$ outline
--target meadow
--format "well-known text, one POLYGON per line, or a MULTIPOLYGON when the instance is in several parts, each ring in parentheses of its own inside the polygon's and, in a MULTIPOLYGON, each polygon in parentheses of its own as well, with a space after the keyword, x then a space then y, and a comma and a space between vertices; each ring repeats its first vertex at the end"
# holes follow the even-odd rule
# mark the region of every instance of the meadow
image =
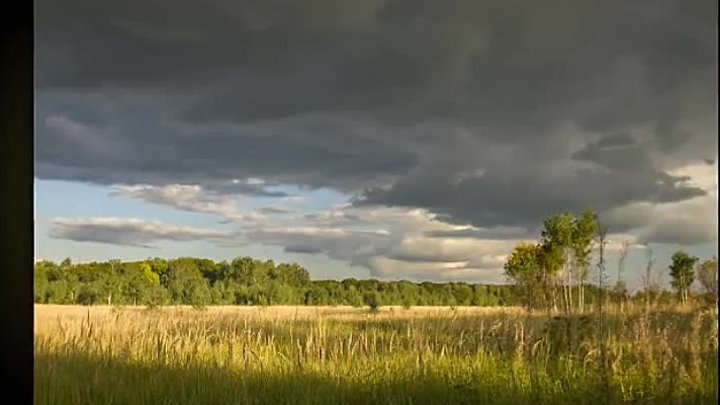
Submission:
POLYGON ((35 305, 35 404, 152 404, 534 404, 716 404, 718 396, 718 311, 700 308, 640 307, 609 308, 601 323, 596 313, 557 318, 512 307, 382 307, 376 311, 351 307, 209 307, 203 310, 190 307, 135 307, 35 305))

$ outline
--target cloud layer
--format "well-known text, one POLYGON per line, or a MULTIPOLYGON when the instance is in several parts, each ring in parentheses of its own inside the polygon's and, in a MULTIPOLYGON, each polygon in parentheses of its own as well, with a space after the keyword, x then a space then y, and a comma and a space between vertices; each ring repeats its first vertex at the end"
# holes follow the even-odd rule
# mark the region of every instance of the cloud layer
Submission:
POLYGON ((717 202, 716 185, 693 183, 697 170, 717 168, 717 129, 716 3, 708 0, 645 0, 619 3, 584 0, 519 1, 415 0, 329 1, 209 0, 201 6, 188 1, 61 2, 44 0, 37 3, 37 131, 36 174, 39 178, 72 180, 116 186, 116 193, 193 212, 209 213, 242 224, 247 237, 298 252, 320 252, 366 266, 378 274, 409 271, 409 263, 420 273, 457 274, 497 269, 500 246, 534 233, 544 216, 562 211, 595 208, 615 231, 654 241, 694 243, 717 239, 717 216, 707 210, 717 202), (280 230, 272 208, 238 214, 236 200, 247 197, 286 197, 276 185, 335 189, 353 198, 353 206, 334 219, 287 215, 280 230), (402 217, 384 234, 356 230, 372 211, 402 217), (445 226, 417 225, 411 212, 424 212, 445 226), (287 234, 287 229, 315 229, 306 235, 287 234), (332 223, 349 220, 341 215, 357 215, 354 225, 332 223))

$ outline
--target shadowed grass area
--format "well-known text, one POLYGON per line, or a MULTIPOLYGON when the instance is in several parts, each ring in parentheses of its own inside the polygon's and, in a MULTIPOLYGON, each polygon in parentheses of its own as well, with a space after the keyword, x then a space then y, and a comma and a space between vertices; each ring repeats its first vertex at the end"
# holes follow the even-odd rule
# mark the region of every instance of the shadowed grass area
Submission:
MULTIPOLYGON (((422 404, 430 400, 434 403, 449 404, 595 404, 602 400, 598 383, 589 381, 587 377, 568 373, 560 378, 561 370, 554 372, 559 379, 555 381, 542 374, 533 375, 513 368, 511 363, 504 363, 495 358, 481 355, 473 359, 455 359, 433 360, 422 375, 414 373, 412 365, 397 358, 364 363, 362 368, 345 365, 338 366, 346 373, 336 376, 323 370, 298 368, 293 370, 255 370, 247 372, 233 372, 220 367, 200 367, 178 368, 155 365, 135 365, 119 360, 105 361, 88 357, 50 356, 43 355, 36 358, 36 402, 46 404, 230 404, 234 403, 253 404, 422 404)), ((712 403, 711 398, 704 399, 697 395, 692 403, 712 403)))
POLYGON ((360 314, 354 319, 326 319, 321 316, 303 320, 250 318, 230 313, 147 311, 116 311, 82 317, 42 317, 36 328, 35 387, 37 404, 425 404, 688 404, 717 404, 717 314, 707 313, 655 313, 614 319, 607 323, 606 362, 601 362, 598 337, 592 317, 570 319, 476 313, 460 317, 448 313, 408 319, 401 316, 377 318, 360 314))

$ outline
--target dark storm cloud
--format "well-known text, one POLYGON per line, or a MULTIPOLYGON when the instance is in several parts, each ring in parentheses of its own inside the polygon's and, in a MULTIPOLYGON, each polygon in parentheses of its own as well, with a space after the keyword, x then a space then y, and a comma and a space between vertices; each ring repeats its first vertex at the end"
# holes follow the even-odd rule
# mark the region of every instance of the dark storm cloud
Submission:
POLYGON ((717 156, 715 2, 678 0, 618 2, 596 1, 421 1, 417 0, 352 2, 324 0, 281 1, 127 2, 44 1, 36 6, 38 111, 37 176, 103 183, 200 184, 206 189, 220 189, 234 178, 258 177, 270 182, 333 188, 356 195, 359 203, 426 207, 449 221, 480 226, 530 226, 550 212, 591 207, 603 211, 634 202, 674 202, 705 193, 666 173, 672 168, 717 156))
POLYGON ((597 171, 576 172, 571 178, 547 180, 536 174, 526 173, 522 175, 490 172, 486 175, 454 185, 449 182, 429 188, 420 178, 407 179, 396 184, 389 190, 370 191, 365 201, 376 204, 413 206, 417 205, 429 207, 444 220, 464 224, 468 222, 485 226, 525 226, 538 224, 539 219, 568 210, 578 212, 590 208, 601 211, 623 204, 639 201, 669 202, 682 200, 705 194, 704 190, 694 187, 673 185, 675 178, 667 175, 657 176, 647 173, 605 173, 597 171))
POLYGON ((36 173, 39 177, 55 179, 75 179, 103 184, 126 183, 145 183, 159 185, 171 183, 202 184, 207 188, 230 192, 240 186, 231 183, 232 179, 254 177, 268 179, 269 184, 243 191, 263 192, 269 196, 281 196, 282 192, 266 189, 281 182, 316 187, 329 186, 350 191, 394 172, 401 173, 414 165, 416 157, 399 145, 393 147, 377 139, 377 133, 367 136, 357 129, 336 120, 306 119, 288 123, 284 122, 226 128, 179 129, 172 124, 155 121, 147 115, 151 106, 141 102, 135 104, 99 99, 94 96, 73 94, 68 96, 84 107, 67 108, 61 95, 49 94, 38 105, 36 173), (92 115, 94 123, 83 123, 83 117, 92 115))

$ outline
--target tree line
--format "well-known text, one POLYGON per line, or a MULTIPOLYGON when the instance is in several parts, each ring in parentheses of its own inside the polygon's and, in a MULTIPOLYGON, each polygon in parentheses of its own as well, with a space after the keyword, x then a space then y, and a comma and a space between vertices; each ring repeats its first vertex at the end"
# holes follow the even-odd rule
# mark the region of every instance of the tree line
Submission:
POLYGON ((409 306, 427 305, 438 306, 505 306, 518 304, 513 285, 487 285, 458 282, 439 283, 427 282, 364 280, 350 278, 342 280, 311 280, 307 270, 296 264, 276 264, 271 260, 263 261, 244 256, 230 261, 215 262, 208 259, 186 257, 169 260, 157 258, 133 262, 110 261, 74 264, 68 258, 58 264, 50 261, 41 261, 35 264, 35 302, 51 304, 114 305, 191 305, 195 306, 218 305, 342 305, 378 307, 386 305, 409 306))

